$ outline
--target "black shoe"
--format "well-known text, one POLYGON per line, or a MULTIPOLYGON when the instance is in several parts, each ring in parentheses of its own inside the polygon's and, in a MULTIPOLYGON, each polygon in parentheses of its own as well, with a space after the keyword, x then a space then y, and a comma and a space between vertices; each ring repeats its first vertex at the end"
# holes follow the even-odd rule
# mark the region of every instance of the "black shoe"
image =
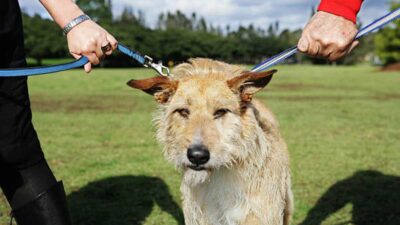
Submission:
POLYGON ((28 203, 23 206, 13 210, 12 215, 15 219, 18 225, 71 225, 71 221, 69 215, 65 192, 61 181, 56 184, 44 192, 43 192, 36 197, 36 199, 28 203))

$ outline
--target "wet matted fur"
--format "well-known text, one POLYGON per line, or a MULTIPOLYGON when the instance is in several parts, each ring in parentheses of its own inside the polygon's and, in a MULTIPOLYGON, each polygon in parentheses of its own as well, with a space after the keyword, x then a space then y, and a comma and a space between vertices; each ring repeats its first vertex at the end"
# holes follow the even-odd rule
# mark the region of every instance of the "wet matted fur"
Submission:
POLYGON ((246 72, 243 68, 208 59, 192 59, 187 63, 179 64, 173 71, 174 78, 158 77, 142 80, 132 80, 128 82, 130 86, 144 91, 154 96, 160 107, 155 116, 155 122, 157 129, 157 139, 163 146, 166 159, 173 163, 183 174, 181 189, 183 197, 183 208, 186 225, 285 225, 289 224, 293 209, 288 152, 286 145, 279 132, 277 122, 271 111, 252 96, 267 85, 276 71, 257 73, 246 72), (188 157, 188 148, 200 145, 209 152, 209 160, 204 164, 194 164, 188 157))

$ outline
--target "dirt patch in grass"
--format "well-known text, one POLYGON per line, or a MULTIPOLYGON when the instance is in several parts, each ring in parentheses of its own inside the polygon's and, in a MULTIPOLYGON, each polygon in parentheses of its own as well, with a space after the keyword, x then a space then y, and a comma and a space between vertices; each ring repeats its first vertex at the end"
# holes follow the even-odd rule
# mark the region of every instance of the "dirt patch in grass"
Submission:
POLYGON ((312 84, 294 83, 287 83, 283 84, 274 84, 271 89, 274 90, 299 90, 316 89, 322 89, 322 88, 326 89, 326 87, 322 85, 316 84, 312 84))
POLYGON ((290 101, 337 101, 358 100, 370 100, 383 101, 396 100, 400 100, 400 94, 384 94, 386 95, 366 96, 263 96, 259 98, 264 99, 290 101))
POLYGON ((390 72, 395 71, 400 71, 400 63, 396 63, 392 64, 385 66, 381 69, 381 71, 385 71, 386 73, 386 71, 390 72))
POLYGON ((86 96, 57 99, 47 96, 39 96, 33 95, 31 99, 32 110, 40 112, 57 112, 74 113, 86 111, 91 111, 109 113, 128 113, 137 110, 137 107, 143 108, 152 107, 151 103, 147 106, 138 103, 133 96, 86 96))

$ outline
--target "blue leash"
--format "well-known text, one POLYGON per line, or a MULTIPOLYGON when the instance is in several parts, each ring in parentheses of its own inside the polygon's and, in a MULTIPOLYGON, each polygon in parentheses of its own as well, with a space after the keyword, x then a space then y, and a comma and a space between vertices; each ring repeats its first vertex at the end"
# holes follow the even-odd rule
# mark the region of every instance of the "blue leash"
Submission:
MULTIPOLYGON (((397 9, 378 19, 366 26, 361 29, 360 30, 357 34, 355 38, 356 39, 358 39, 365 35, 383 27, 389 23, 395 20, 400 18, 400 8, 397 9)), ((286 59, 290 57, 298 52, 297 46, 294 46, 270 58, 255 66, 252 70, 252 72, 260 72, 265 70, 273 66, 282 62, 286 59)))
MULTIPOLYGON (((29 68, 13 69, 6 69, 0 70, 0 77, 11 77, 30 76, 46 74, 58 72, 72 69, 81 67, 90 61, 84 56, 79 59, 73 62, 64 64, 46 67, 29 68)), ((170 74, 169 69, 161 64, 157 64, 153 62, 153 59, 148 56, 144 56, 132 50, 121 44, 118 45, 118 50, 124 54, 135 60, 145 67, 151 68, 158 72, 161 76, 169 76, 170 74)), ((370 24, 362 28, 358 33, 355 39, 358 39, 367 34, 383 27, 389 23, 399 18, 400 18, 400 8, 399 8, 376 20, 370 24)), ((252 69, 252 72, 259 72, 267 69, 277 64, 282 62, 286 59, 290 57, 298 52, 297 45, 288 49, 283 52, 268 59, 259 64, 252 69)))
MULTIPOLYGON (((69 63, 46 67, 26 68, 8 69, 4 69, 0 70, 0 77, 13 77, 30 76, 46 74, 64 71, 76 68, 81 67, 88 63, 89 61, 87 57, 83 56, 77 60, 69 63)), ((121 44, 118 45, 118 50, 124 54, 135 60, 145 67, 151 68, 157 71, 160 75, 167 76, 170 74, 169 69, 161 64, 154 63, 152 58, 148 56, 144 56, 135 51, 121 44)))

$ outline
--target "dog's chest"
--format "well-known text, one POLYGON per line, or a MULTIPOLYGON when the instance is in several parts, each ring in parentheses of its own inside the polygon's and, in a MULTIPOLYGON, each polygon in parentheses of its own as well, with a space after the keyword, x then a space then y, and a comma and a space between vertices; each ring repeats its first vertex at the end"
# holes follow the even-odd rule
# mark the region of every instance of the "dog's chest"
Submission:
POLYGON ((211 178, 209 183, 201 187, 197 190, 196 199, 203 212, 208 218, 210 224, 233 225, 241 224, 249 213, 249 208, 247 203, 245 191, 237 176, 227 173, 220 171, 211 178))

